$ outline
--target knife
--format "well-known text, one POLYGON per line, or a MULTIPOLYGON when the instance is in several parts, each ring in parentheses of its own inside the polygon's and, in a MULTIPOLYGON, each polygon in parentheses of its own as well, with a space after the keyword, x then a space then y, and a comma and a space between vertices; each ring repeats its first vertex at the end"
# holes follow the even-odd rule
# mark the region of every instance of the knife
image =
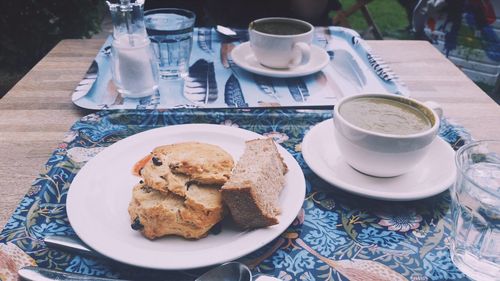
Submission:
POLYGON ((100 254, 93 250, 89 247, 76 236, 64 236, 54 235, 52 236, 48 236, 44 238, 44 242, 49 248, 53 248, 58 249, 64 251, 69 251, 76 254, 100 258, 104 258, 100 254))
POLYGON ((125 281, 127 280, 119 279, 106 278, 84 275, 75 273, 71 273, 60 271, 53 270, 32 266, 22 267, 18 272, 18 275, 24 279, 22 280, 35 281, 52 281, 57 280, 72 281, 76 281, 80 280, 85 281, 89 280, 102 281, 125 281))
MULTIPOLYGON (((72 281, 81 280, 85 281, 89 280, 104 281, 128 281, 123 279, 102 278, 74 273, 65 272, 53 270, 30 266, 24 267, 18 271, 19 276, 29 281, 52 281, 57 280, 72 281)), ((45 237, 44 240, 48 247, 68 251, 79 254, 100 258, 106 258, 89 247, 76 236, 62 236, 54 235, 45 237)), ((252 280, 267 281, 282 280, 280 279, 264 275, 256 275, 253 280, 250 270, 245 265, 235 262, 230 262, 217 267, 216 267, 200 276, 194 281, 222 280, 218 274, 222 274, 225 270, 227 273, 220 276, 226 276, 231 270, 222 269, 225 267, 238 267, 238 270, 232 270, 240 275, 238 280, 252 280), (248 272, 248 276, 244 277, 245 272, 248 272), (243 271, 240 267, 244 268, 243 271)))

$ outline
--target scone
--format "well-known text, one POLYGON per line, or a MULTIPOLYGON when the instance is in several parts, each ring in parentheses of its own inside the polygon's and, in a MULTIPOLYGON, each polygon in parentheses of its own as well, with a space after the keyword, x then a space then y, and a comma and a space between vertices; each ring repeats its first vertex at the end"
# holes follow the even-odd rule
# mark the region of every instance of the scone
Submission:
POLYGON ((133 229, 141 230, 147 238, 152 239, 167 235, 176 235, 188 238, 196 239, 206 236, 211 227, 223 219, 224 209, 219 188, 228 180, 234 164, 232 156, 218 146, 195 142, 186 142, 156 147, 151 154, 136 163, 133 169, 134 174, 139 175, 143 179, 139 185, 134 187, 132 200, 129 206, 129 213, 133 229))
POLYGON ((141 171, 141 175, 148 186, 161 191, 171 191, 181 196, 185 196, 188 184, 194 182, 204 184, 222 185, 229 179, 234 163, 232 156, 216 145, 194 142, 186 142, 162 146, 155 148, 151 154, 151 160, 146 162, 141 171))
POLYGON ((272 139, 257 139, 246 142, 245 150, 234 170, 229 181, 224 184, 221 190, 224 203, 228 206, 229 210, 234 221, 240 226, 244 228, 258 228, 278 224, 279 222, 277 217, 280 212, 278 201, 280 193, 284 186, 285 182, 284 176, 287 171, 287 167, 277 149, 272 139))
POLYGON ((219 186, 201 185, 191 184, 186 193, 186 197, 182 197, 170 192, 162 192, 151 188, 144 184, 139 184, 134 187, 130 204, 128 210, 133 228, 142 232, 145 237, 153 239, 167 235, 176 235, 191 239, 198 239, 206 236, 209 230, 223 218, 224 211, 219 186))

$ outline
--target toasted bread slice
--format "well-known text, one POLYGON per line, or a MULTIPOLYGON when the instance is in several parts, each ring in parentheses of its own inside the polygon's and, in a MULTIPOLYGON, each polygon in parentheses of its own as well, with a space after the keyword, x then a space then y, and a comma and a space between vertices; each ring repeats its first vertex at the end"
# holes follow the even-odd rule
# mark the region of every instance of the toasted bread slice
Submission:
POLYGON ((272 139, 257 139, 246 142, 245 150, 237 164, 228 182, 224 184, 221 190, 224 203, 228 206, 229 210, 234 221, 240 226, 244 228, 256 228, 269 226, 279 223, 277 216, 279 215, 280 211, 278 200, 285 183, 285 175, 287 168, 272 139))

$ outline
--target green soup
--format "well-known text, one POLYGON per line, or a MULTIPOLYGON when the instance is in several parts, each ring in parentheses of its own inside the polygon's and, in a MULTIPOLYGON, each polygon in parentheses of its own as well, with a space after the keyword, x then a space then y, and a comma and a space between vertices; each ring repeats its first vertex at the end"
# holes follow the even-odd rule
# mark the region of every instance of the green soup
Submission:
POLYGON ((310 27, 302 23, 288 20, 283 20, 278 19, 274 20, 270 20, 254 22, 251 23, 250 28, 263 33, 277 35, 295 35, 305 33, 310 31, 310 27))
POLYGON ((421 111, 416 107, 391 99, 372 97, 359 98, 348 101, 342 104, 339 110, 340 115, 348 122, 363 129, 380 133, 399 135, 407 135, 419 133, 427 130, 432 127, 432 123, 425 113, 421 111))

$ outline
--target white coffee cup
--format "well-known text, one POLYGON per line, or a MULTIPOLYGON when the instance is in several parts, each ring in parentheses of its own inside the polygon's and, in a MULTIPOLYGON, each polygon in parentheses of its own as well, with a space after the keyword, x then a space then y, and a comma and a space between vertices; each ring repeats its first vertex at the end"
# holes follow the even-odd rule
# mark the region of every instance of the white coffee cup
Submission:
POLYGON ((250 46, 256 58, 263 66, 280 69, 292 68, 301 65, 306 64, 309 60, 311 51, 310 47, 313 37, 314 27, 310 24, 301 20, 290 18, 282 18, 277 17, 273 18, 264 18, 253 21, 249 27, 250 46), (278 26, 288 26, 289 29, 277 29, 271 30, 264 28, 271 25, 278 26), (293 34, 282 34, 284 33, 295 33, 293 34), (295 30, 298 32, 293 32, 295 30))
POLYGON ((438 133, 442 113, 442 109, 435 103, 423 103, 407 97, 384 94, 364 94, 343 98, 334 108, 334 136, 340 152, 346 162, 355 169, 365 174, 380 177, 392 177, 401 175, 413 169, 425 156, 438 133), (407 134, 402 134, 382 133, 371 130, 364 129, 346 120, 341 113, 342 106, 349 102, 361 98, 380 98, 400 102, 413 108, 421 112, 430 122, 431 127, 415 133, 407 134))

